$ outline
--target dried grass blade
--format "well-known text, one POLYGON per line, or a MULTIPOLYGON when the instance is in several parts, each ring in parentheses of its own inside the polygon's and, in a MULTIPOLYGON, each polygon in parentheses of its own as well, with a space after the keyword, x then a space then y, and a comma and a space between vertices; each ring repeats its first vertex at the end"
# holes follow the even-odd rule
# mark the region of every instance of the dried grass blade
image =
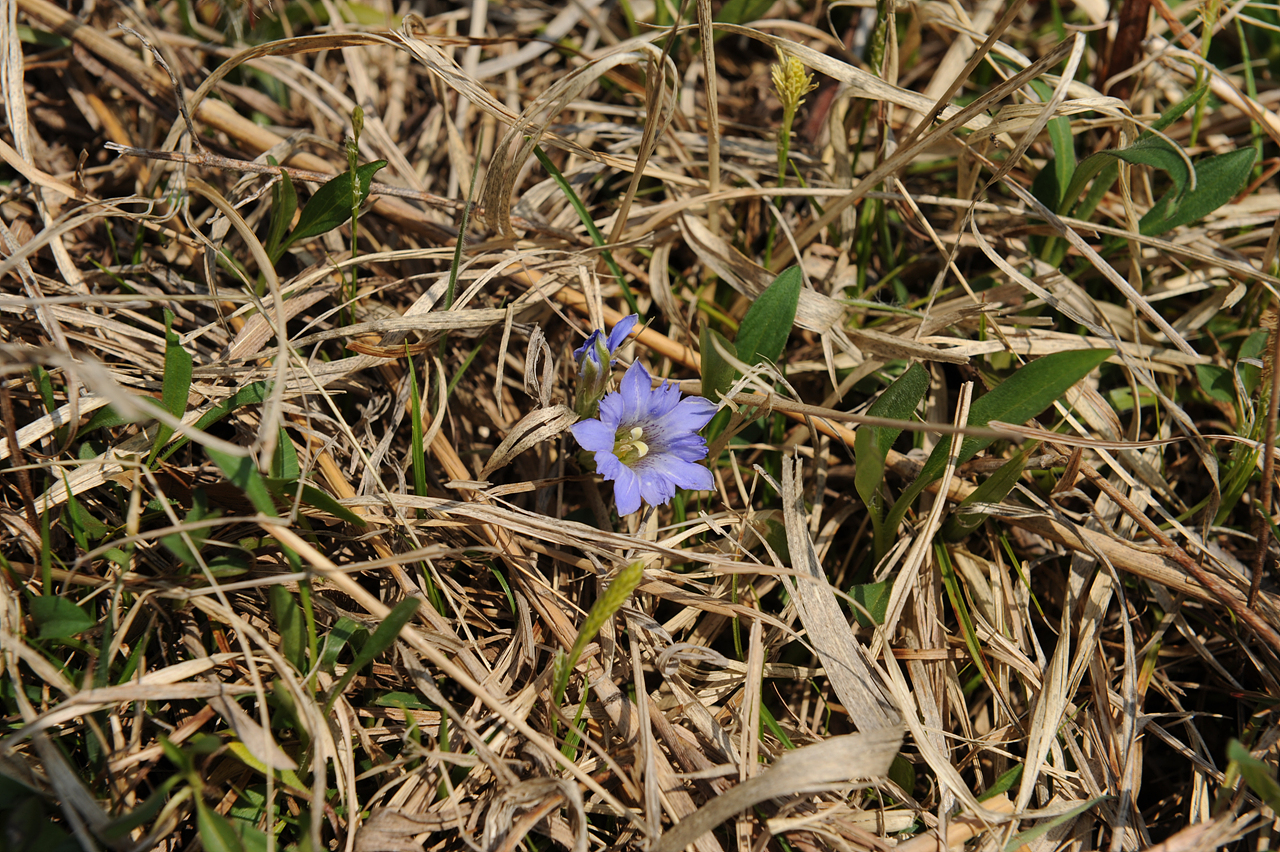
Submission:
MULTIPOLYGON (((760 775, 742 783, 714 798, 691 816, 681 821, 664 835, 654 847, 653 852, 680 852, 697 839, 737 813, 769 799, 823 791, 850 786, 855 779, 873 780, 884 777, 902 742, 901 725, 830 738, 822 742, 786 753, 760 775)), ((851 785, 855 788, 867 787, 867 782, 851 785)))
POLYGON ((851 723, 861 731, 897 728, 901 723, 900 711, 885 695, 863 649, 857 642, 846 617, 840 608, 809 535, 804 509, 800 460, 783 455, 782 494, 785 527, 789 549, 797 577, 783 579, 791 589, 793 601, 812 646, 821 661, 834 690, 848 709, 851 723))

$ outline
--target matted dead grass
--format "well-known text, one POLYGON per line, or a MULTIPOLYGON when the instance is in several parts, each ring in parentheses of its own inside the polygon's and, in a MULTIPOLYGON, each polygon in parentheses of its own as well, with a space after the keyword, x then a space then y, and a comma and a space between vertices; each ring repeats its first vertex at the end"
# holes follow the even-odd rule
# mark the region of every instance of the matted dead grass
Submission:
POLYGON ((1273 578, 1277 217, 1276 11, 1263 3, 1207 10, 1130 1, 1109 18, 1106 4, 890 3, 872 4, 745 3, 672 9, 645 2, 444 6, 438 3, 88 4, 69 13, 48 0, 4 0, 0 221, 0 570, 0 818, 4 849, 652 849, 1029 850, 1270 848, 1277 802, 1280 599, 1273 578), (639 308, 642 328, 618 355, 700 394, 707 327, 732 340, 747 309, 783 269, 798 263, 804 280, 790 337, 777 364, 743 364, 709 442, 716 487, 625 518, 569 433, 580 342, 639 308), (1245 184, 1193 219, 1153 234, 1143 218, 1170 185, 1165 173, 1125 163, 1086 209, 1045 205, 1055 153, 1124 148, 1201 84, 1207 100, 1159 130, 1189 162, 1257 146, 1245 184), (887 454, 873 490, 892 504, 938 444, 952 456, 877 556, 855 435, 888 422, 866 410, 913 363, 928 369, 929 389, 887 454), (358 162, 384 161, 353 237, 349 223, 274 251, 284 164, 301 201, 345 169, 355 107, 363 109, 358 162), (970 424, 969 407, 1025 364, 1059 353, 1113 350, 1035 422, 970 424), (558 695, 554 669, 618 571, 639 563, 644 573, 625 606, 605 617, 558 695), (780 55, 798 59, 818 84, 798 110, 784 180, 775 150, 783 109, 769 71, 780 55), (594 233, 535 154, 538 145, 585 204, 594 233), (977 459, 960 456, 965 436, 996 439, 977 459), (1004 491, 990 486, 1023 453, 1004 491))

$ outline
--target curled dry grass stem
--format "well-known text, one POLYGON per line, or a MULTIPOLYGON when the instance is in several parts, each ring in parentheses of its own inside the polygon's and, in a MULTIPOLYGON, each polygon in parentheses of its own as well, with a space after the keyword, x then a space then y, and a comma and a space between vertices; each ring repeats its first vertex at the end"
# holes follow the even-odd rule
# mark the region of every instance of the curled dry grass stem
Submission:
POLYGON ((1217 32, 1208 53, 1162 1, 1148 37, 1107 58, 1099 7, 973 6, 898 5, 874 74, 843 48, 872 9, 832 8, 826 32, 811 5, 706 4, 674 22, 633 4, 485 7, 405 19, 388 3, 235 8, 154 5, 119 23, 102 3, 77 18, 46 0, 14 0, 17 28, 4 18, 6 135, 0 142, 0 419, 0 821, 11 842, 103 848, 350 849, 677 848, 1027 849, 1264 848, 1274 790, 1280 603, 1274 584, 1274 330, 1276 190, 1267 165, 1229 158, 1258 141, 1269 162, 1278 136, 1265 9, 1217 32), (724 388, 729 425, 712 440, 714 491, 680 494, 642 522, 618 516, 572 440, 573 348, 636 309, 646 320, 616 354, 691 393, 724 388), (366 116, 354 167, 386 159, 354 233, 341 227, 268 253, 294 223, 272 205, 271 183, 289 173, 303 204, 348 163, 340 147, 357 104, 366 116), (1114 351, 1032 423, 979 419, 986 395, 1034 365, 1114 351), (779 104, 766 70, 781 51, 823 83, 796 110, 787 175, 778 175, 779 104), (761 332, 747 312, 789 264, 800 267, 794 326, 761 332), (1157 127, 1116 169, 1070 189, 1070 165, 1157 127), (913 363, 923 396, 895 420, 866 412, 913 363), (1200 77, 1209 85, 1196 146, 1183 152, 1194 118, 1175 109, 1200 77), (1021 445, 1038 449, 1005 488, 990 487, 1021 445), (1128 75, 1133 97, 1103 95, 1102 67, 1128 75), (780 339, 777 359, 745 356, 764 335, 780 339), (858 472, 883 468, 869 509, 858 472), (1253 89, 1221 70, 1254 60, 1253 89), (871 511, 899 526, 873 543, 871 511), (942 465, 915 452, 941 443, 953 451, 942 465), (603 585, 620 565, 633 566, 625 585, 603 585))

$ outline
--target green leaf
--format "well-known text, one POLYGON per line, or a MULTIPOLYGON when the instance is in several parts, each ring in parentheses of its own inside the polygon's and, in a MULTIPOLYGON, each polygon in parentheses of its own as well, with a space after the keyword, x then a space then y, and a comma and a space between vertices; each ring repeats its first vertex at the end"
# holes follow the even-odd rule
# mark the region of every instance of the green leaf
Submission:
POLYGON ((1252 755, 1238 740, 1232 738, 1229 742, 1227 752, 1228 759, 1236 766, 1250 789, 1274 811, 1280 808, 1280 787, 1270 766, 1252 755))
POLYGON ((324 716, 329 715, 336 700, 359 672, 394 643, 401 629, 415 617, 420 601, 416 598, 408 598, 399 602, 379 625, 363 646, 353 662, 333 686, 325 703, 324 716))
MULTIPOLYGON (((971 404, 968 425, 972 427, 984 427, 992 420, 1020 424, 1038 415, 1060 398, 1075 384, 1114 354, 1111 349, 1092 349, 1060 352, 1048 355, 1031 362, 971 404)), ((946 465, 950 442, 942 442, 937 445, 924 466, 920 478, 932 481, 941 475, 946 465)), ((964 438, 957 463, 962 464, 993 443, 994 438, 972 436, 964 438)))
POLYGON ((296 481, 300 473, 300 469, 296 449, 286 430, 281 426, 274 451, 270 471, 270 476, 275 479, 296 481))
POLYGON ((333 673, 338 658, 344 648, 357 633, 365 631, 357 622, 345 616, 341 616, 327 632, 325 638, 325 642, 321 652, 321 669, 326 672, 333 673))
MULTIPOLYGON (((862 425, 857 430, 855 440, 855 488, 870 513, 877 535, 884 515, 883 497, 881 489, 886 456, 901 432, 901 428, 862 425)), ((906 421, 911 420, 918 405, 928 391, 929 373, 920 363, 914 363, 883 392, 867 412, 871 416, 906 421)))
POLYGON ((889 779, 895 783, 903 790, 910 795, 914 789, 917 775, 914 765, 900 753, 894 757, 887 774, 889 779))
MULTIPOLYGON (((165 321, 166 345, 164 375, 160 405, 168 413, 176 418, 181 418, 186 409, 193 373, 193 363, 191 355, 180 345, 178 336, 172 329, 173 314, 166 309, 165 321)), ((165 424, 161 423, 147 463, 152 463, 174 432, 173 428, 165 424)))
POLYGON ((773 4, 772 0, 726 0, 714 20, 720 22, 739 24, 749 23, 757 20, 770 9, 773 4))
POLYGON ((1235 388, 1231 372, 1228 368, 1207 364, 1196 364, 1195 369, 1197 378, 1202 390, 1210 397, 1218 401, 1231 405, 1235 400, 1235 388))
MULTIPOLYGON (((591 237, 595 246, 602 247, 606 244, 605 238, 596 225, 586 206, 571 184, 541 147, 535 145, 533 151, 540 163, 560 188, 577 214, 580 221, 591 237)), ((624 299, 632 313, 641 313, 627 278, 609 250, 605 248, 601 254, 615 280, 620 286, 624 299)))
POLYGON ((69 530, 80 549, 86 551, 90 549, 91 543, 95 543, 110 534, 111 528, 102 522, 91 512, 87 511, 73 493, 68 488, 67 499, 66 522, 69 530))
POLYGON ((760 295, 751 305, 742 321, 735 342, 737 357, 745 364, 749 366, 765 361, 775 364, 783 352, 795 318, 803 277, 800 267, 792 266, 782 272, 760 295))
POLYGON ((280 638, 280 648, 286 659, 293 665, 296 672, 303 674, 307 672, 305 623, 303 611, 292 594, 280 584, 270 586, 268 594, 271 608, 280 638))
MULTIPOLYGON (((184 565, 191 569, 199 569, 200 562, 195 553, 204 548, 207 539, 207 530, 197 528, 181 533, 173 533, 162 536, 161 543, 184 565)), ((207 493, 201 488, 195 488, 192 493, 192 505, 185 515, 184 523, 195 525, 208 518, 215 518, 221 514, 219 510, 209 510, 207 493)))
POLYGON ((1006 845, 1005 852, 1012 852, 1046 834, 1054 828, 1073 819, 1099 803, 1110 798, 1110 796, 1101 796, 1085 802, 1059 815, 1045 821, 1028 830, 1015 835, 1006 845))
POLYGON ((1139 221, 1139 232, 1147 236, 1159 235, 1179 226, 1200 220, 1230 201, 1244 186, 1249 177, 1256 154, 1255 148, 1243 148, 1229 153, 1204 159, 1195 164, 1197 187, 1180 198, 1173 189, 1163 197, 1139 221))
MULTIPOLYGON (((1167 172, 1174 184, 1170 197, 1181 199, 1188 183, 1189 174, 1185 160, 1164 138, 1151 136, 1139 139, 1128 148, 1103 150, 1090 155, 1076 168, 1059 207, 1060 212, 1066 212, 1075 201, 1087 182, 1110 162, 1122 160, 1131 164, 1149 166, 1167 172)), ((1107 183, 1107 188, 1114 180, 1113 176, 1107 183)))
POLYGON ((169 793, 175 785, 184 779, 179 775, 171 775, 157 786, 142 804, 123 814, 106 825, 101 831, 101 838, 110 842, 124 839, 136 828, 150 822, 156 817, 169 801, 169 793))
MULTIPOLYGON (((419 391, 413 357, 409 354, 407 342, 406 351, 408 371, 407 379, 410 383, 411 441, 411 458, 414 492, 415 496, 424 497, 428 496, 424 442, 425 438, 423 425, 424 421, 421 393, 419 391)), ((419 510, 419 517, 425 517, 425 511, 419 510)))
POLYGON ((977 635, 970 611, 968 599, 962 594, 956 573, 952 565, 949 552, 944 544, 936 543, 935 554, 940 570, 940 575, 955 614, 971 659, 985 682, 991 684, 991 676, 984 659, 981 643, 977 635))
MULTIPOLYGON (((281 245, 281 251, 299 240, 321 235, 350 221, 352 209, 353 186, 352 173, 348 171, 338 174, 323 185, 314 193, 301 212, 297 225, 281 245)), ((373 176, 388 163, 384 160, 377 160, 357 168, 355 173, 359 182, 359 197, 362 204, 368 197, 373 176)))
MULTIPOLYGON (((992 420, 1021 424, 1039 414, 1114 353, 1111 349, 1066 351, 1045 356, 1029 363, 971 405, 968 422, 970 427, 984 427, 992 420)), ((892 507, 885 525, 886 537, 894 533, 907 509, 927 486, 941 476, 947 465, 951 441, 943 441, 936 445, 917 478, 892 507)), ((971 436, 962 441, 957 464, 963 464, 992 443, 994 438, 971 436)), ((882 546, 876 552, 883 554, 882 546)))
POLYGON ((251 458, 247 456, 235 456, 210 447, 205 447, 206 454, 221 470, 230 482, 243 490, 256 509, 263 514, 274 517, 278 515, 265 481, 251 458))
MULTIPOLYGON (((270 391, 270 383, 265 381, 256 381, 238 390, 231 396, 211 408, 197 420, 192 429, 198 431, 203 431, 235 410, 247 405, 264 403, 270 391)), ((189 438, 183 436, 166 449, 161 458, 166 459, 188 442, 189 438)))
POLYGON ((302 502, 306 504, 322 510, 354 526, 365 527, 366 521, 321 489, 304 483, 302 490, 302 502))
POLYGON ((297 209, 297 194, 291 178, 285 170, 281 168, 281 180, 273 187, 271 217, 265 248, 273 264, 276 264, 283 255, 286 247, 283 241, 297 209))
POLYGON ((719 403, 721 397, 732 385, 736 372, 732 364, 727 361, 716 347, 717 343, 725 352, 737 358, 737 351, 735 346, 716 330, 704 325, 701 331, 700 340, 700 347, 702 382, 702 396, 715 403, 719 403))
POLYGON ((31 598, 29 608, 31 615, 37 626, 37 638, 41 640, 60 639, 68 639, 91 628, 96 624, 96 620, 75 603, 67 599, 55 596, 47 595, 31 598))
MULTIPOLYGON (((1102 157, 1096 160, 1088 156, 1076 169, 1076 173, 1070 182, 1071 188, 1062 199, 1059 211, 1062 215, 1069 214, 1076 198, 1093 175, 1101 171, 1101 175, 1075 214, 1082 219, 1088 219, 1119 175, 1115 157, 1102 157), (1085 175, 1085 161, 1089 164, 1085 175)), ((1138 140, 1153 138, 1153 131, 1164 130, 1195 106, 1208 89, 1207 84, 1190 93, 1187 97, 1165 111, 1138 140)))
POLYGON ((1024 764, 1017 764, 1001 774, 991 786, 977 797, 979 802, 984 802, 1011 789, 1020 778, 1024 768, 1024 764))
POLYGON ((849 589, 849 596, 860 606, 853 608, 860 627, 869 628, 884 622, 887 612, 891 589, 891 585, 888 581, 884 582, 855 585, 849 589))
POLYGON ((196 799, 197 811, 197 825, 201 842, 206 852, 245 852, 242 842, 230 821, 211 808, 197 795, 196 799))
POLYGON ((942 532, 945 540, 951 542, 959 542, 980 526, 988 515, 979 513, 963 513, 963 509, 976 503, 997 504, 1003 501, 1016 484, 1024 469, 1027 454, 1024 449, 1014 455, 963 500, 946 523, 942 532))

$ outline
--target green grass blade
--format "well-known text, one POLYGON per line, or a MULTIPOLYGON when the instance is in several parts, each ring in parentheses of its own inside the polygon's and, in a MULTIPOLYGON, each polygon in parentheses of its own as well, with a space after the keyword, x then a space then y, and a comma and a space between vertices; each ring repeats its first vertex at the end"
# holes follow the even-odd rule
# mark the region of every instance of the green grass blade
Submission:
POLYGON ((417 611, 420 601, 415 598, 408 598, 398 603, 365 642, 355 659, 340 678, 334 684, 325 703, 324 716, 331 714, 334 703, 359 672, 394 643, 401 629, 413 619, 417 611))
MULTIPOLYGON (((596 225, 585 205, 572 186, 539 145, 535 146, 533 152, 544 168, 561 189, 584 225, 596 246, 601 247, 606 245, 605 238, 596 225)), ((641 313, 625 276, 608 249, 604 249, 602 253, 605 261, 621 288, 622 293, 632 313, 641 313)))

